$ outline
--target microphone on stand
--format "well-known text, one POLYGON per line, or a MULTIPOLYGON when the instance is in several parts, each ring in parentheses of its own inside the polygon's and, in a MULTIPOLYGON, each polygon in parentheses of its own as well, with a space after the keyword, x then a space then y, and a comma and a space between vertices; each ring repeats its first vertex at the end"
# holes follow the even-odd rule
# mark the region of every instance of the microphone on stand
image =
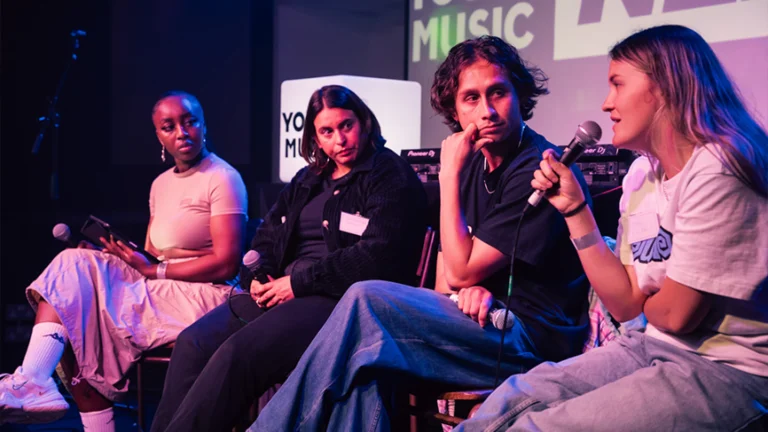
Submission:
MULTIPOLYGON (((578 126, 575 136, 564 150, 559 162, 569 167, 579 158, 586 148, 590 147, 599 141, 602 135, 602 131, 599 125, 593 121, 587 121, 578 126)), ((528 201, 531 206, 537 206, 544 196, 545 192, 537 190, 533 192, 528 201)))
POLYGON ((73 238, 71 231, 68 225, 64 223, 59 223, 54 226, 52 231, 53 237, 67 244, 69 247, 76 248, 77 244, 73 238))
MULTIPOLYGON (((506 330, 511 329, 514 325, 514 314, 506 308, 498 308, 492 305, 488 313, 489 320, 493 326, 495 328, 499 330, 506 330), (508 314, 506 323, 506 327, 504 327, 504 317, 508 314)), ((449 299, 458 305, 458 294, 451 294, 449 299)))
POLYGON ((52 230, 53 237, 65 243, 68 247, 75 248, 84 248, 94 250, 102 250, 102 247, 95 245, 78 233, 73 233, 67 224, 63 223, 57 223, 52 230))

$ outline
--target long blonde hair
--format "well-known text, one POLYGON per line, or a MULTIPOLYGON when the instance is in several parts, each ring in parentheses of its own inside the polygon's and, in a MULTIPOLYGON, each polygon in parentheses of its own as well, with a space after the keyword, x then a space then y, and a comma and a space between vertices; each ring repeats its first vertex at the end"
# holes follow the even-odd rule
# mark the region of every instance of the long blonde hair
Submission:
POLYGON ((632 35, 615 45, 609 53, 612 60, 627 62, 645 73, 661 92, 664 102, 662 110, 675 129, 689 141, 699 143, 717 143, 723 151, 719 156, 724 165, 742 182, 761 196, 768 197, 768 135, 745 107, 740 95, 711 48, 698 33, 686 27, 677 25, 664 25, 643 30, 632 35))

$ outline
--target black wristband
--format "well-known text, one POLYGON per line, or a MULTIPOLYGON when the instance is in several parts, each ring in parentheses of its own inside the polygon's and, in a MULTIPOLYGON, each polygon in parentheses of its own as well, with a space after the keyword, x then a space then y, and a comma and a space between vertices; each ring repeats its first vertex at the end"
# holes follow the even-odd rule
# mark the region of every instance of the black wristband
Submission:
POLYGON ((579 204, 574 210, 564 213, 562 213, 563 217, 566 218, 571 217, 577 214, 587 206, 587 204, 586 200, 579 204))

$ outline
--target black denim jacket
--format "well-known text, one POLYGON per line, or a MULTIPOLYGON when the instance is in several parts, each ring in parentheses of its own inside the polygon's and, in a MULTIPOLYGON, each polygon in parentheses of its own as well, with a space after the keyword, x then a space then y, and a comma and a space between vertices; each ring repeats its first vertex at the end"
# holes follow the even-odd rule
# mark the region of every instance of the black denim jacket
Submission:
MULTIPOLYGON (((339 298, 355 282, 374 279, 380 279, 406 283, 413 283, 426 228, 427 212, 427 198, 421 183, 408 163, 389 149, 383 148, 374 152, 337 183, 323 210, 323 236, 329 253, 318 262, 307 268, 294 271, 290 277, 294 296, 325 295, 339 298), (340 231, 340 220, 342 211, 367 218, 369 222, 362 236, 340 231)), ((303 167, 283 190, 258 229, 252 243, 252 248, 260 254, 265 271, 276 278, 284 275, 285 268, 292 262, 296 244, 296 226, 301 211, 321 185, 322 177, 303 167)))

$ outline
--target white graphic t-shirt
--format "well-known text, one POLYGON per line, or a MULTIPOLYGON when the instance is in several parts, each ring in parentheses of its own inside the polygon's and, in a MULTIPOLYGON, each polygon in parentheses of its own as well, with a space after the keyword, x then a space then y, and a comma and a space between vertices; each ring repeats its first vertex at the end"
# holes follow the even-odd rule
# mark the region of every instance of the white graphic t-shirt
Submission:
POLYGON ((666 181, 660 168, 644 156, 635 160, 623 181, 623 194, 620 204, 621 214, 617 239, 618 252, 623 264, 634 266, 640 289, 649 296, 660 290, 665 277, 692 288, 715 296, 709 313, 697 330, 686 335, 675 335, 663 332, 649 323, 645 334, 681 348, 696 352, 713 361, 720 362, 752 374, 768 377, 768 200, 754 193, 727 170, 721 162, 720 147, 710 144, 697 147, 680 173, 666 181))

